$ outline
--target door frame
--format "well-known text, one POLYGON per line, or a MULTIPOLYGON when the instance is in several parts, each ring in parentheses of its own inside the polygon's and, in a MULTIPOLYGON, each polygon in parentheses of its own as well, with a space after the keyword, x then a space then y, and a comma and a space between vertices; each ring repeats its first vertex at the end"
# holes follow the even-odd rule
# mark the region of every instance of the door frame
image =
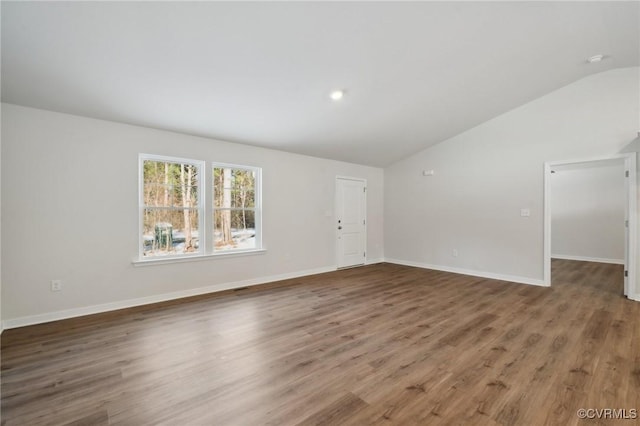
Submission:
MULTIPOLYGON (((365 255, 363 265, 366 265, 368 257, 367 252, 367 233, 368 225, 367 202, 367 180, 368 179, 341 175, 336 175, 334 187, 334 215, 333 219, 334 233, 334 240, 335 242, 334 247, 335 253, 336 269, 343 269, 338 267, 339 262, 338 256, 340 255, 338 242, 338 228, 337 224, 338 210, 338 185, 340 180, 348 180, 362 182, 364 186, 364 211, 363 213, 365 218, 363 243, 365 255)), ((348 266, 343 268, 349 268, 348 266)))
POLYGON ((597 162, 619 159, 624 159, 624 169, 629 172, 629 176, 625 180, 626 204, 626 210, 625 214, 629 222, 626 231, 629 244, 625 249, 625 268, 627 272, 626 290, 628 299, 640 301, 636 286, 637 238, 637 191, 636 152, 601 157, 574 160, 548 161, 544 163, 544 244, 544 285, 551 286, 551 212, 550 189, 550 178, 552 166, 597 162))

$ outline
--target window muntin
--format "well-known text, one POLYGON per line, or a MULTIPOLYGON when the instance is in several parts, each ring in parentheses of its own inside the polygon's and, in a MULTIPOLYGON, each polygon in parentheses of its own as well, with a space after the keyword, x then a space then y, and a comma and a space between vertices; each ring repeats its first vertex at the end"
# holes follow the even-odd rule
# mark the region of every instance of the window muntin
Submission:
POLYGON ((213 250, 218 253, 239 250, 249 250, 261 248, 260 210, 260 182, 261 174, 259 168, 219 164, 214 164, 212 169, 213 191, 213 250))
POLYGON ((140 154, 140 198, 140 222, 140 258, 148 258, 174 256, 186 256, 203 253, 203 245, 200 238, 204 217, 201 187, 201 178, 204 165, 201 161, 140 154))

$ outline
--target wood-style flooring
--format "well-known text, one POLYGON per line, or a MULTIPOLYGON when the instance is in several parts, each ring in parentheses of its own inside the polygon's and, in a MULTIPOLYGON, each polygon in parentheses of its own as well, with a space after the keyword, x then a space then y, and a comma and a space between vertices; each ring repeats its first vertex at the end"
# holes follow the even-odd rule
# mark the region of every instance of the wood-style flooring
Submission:
POLYGON ((545 288, 389 264, 380 264, 285 281, 274 284, 5 331, 2 337, 2 425, 242 425, 438 425, 442 424, 511 425, 637 424, 635 420, 580 420, 576 413, 579 408, 628 410, 617 413, 631 417, 634 409, 640 409, 640 304, 622 297, 622 266, 553 260, 553 287, 545 288))

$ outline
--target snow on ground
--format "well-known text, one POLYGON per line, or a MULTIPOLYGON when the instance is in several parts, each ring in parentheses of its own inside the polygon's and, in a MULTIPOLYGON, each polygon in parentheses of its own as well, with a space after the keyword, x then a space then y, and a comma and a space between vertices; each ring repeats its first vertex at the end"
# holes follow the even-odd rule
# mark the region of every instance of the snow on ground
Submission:
MULTIPOLYGON (((184 252, 185 234, 181 231, 172 231, 173 242, 171 251, 157 250, 153 253, 152 249, 154 238, 154 234, 147 234, 143 235, 144 247, 146 256, 161 256, 172 255, 184 252)), ((246 250, 256 248, 255 235, 255 229, 232 229, 232 238, 235 244, 224 246, 216 246, 216 250, 224 251, 227 250, 246 250)), ((199 235, 197 229, 192 232, 195 247, 199 248, 199 235)), ((214 232, 214 238, 216 239, 220 237, 220 232, 214 232)))

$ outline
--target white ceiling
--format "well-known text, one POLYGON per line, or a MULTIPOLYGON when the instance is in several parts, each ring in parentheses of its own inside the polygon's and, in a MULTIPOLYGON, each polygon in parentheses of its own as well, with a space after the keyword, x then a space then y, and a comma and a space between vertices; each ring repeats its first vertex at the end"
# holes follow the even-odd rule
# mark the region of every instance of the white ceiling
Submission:
POLYGON ((2 2, 2 101, 10 103, 152 127, 375 166, 387 165, 464 131, 502 113, 585 76, 612 68, 638 66, 640 46, 640 2, 329 2, 325 3, 101 2, 2 2), (348 90, 342 102, 332 102, 327 95, 335 88, 348 90), (599 53, 606 55, 601 63, 587 64, 586 58, 599 53))

